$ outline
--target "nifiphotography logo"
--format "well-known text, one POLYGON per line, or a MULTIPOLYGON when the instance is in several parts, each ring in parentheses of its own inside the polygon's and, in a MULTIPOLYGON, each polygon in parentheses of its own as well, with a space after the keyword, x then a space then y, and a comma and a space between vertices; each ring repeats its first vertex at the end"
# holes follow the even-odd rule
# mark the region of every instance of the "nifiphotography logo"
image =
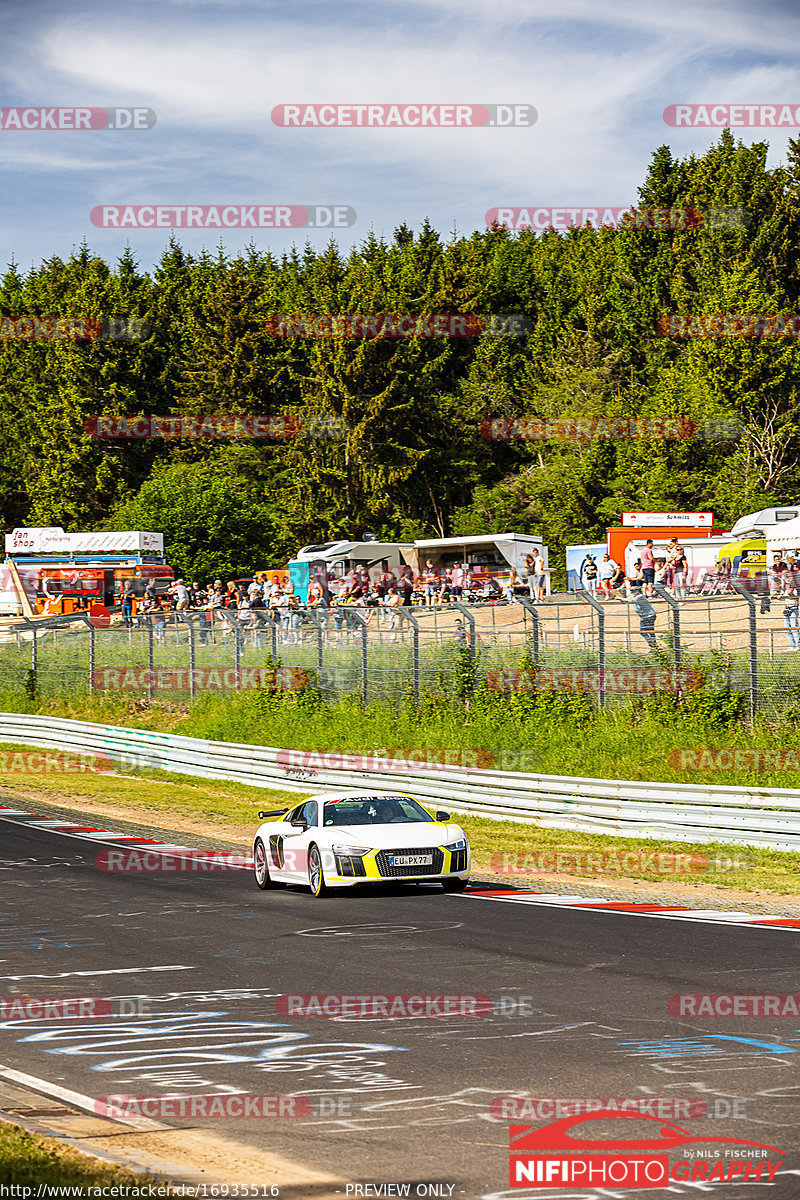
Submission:
MULTIPOLYGON (((637 1113, 606 1110, 567 1117, 538 1128, 528 1125, 510 1125, 510 1187, 534 1189, 583 1186, 640 1189, 668 1189, 671 1183, 690 1182, 704 1184, 755 1182, 772 1183, 785 1154, 772 1145, 735 1138, 699 1136, 679 1126, 637 1113), (573 1127, 599 1121, 648 1122, 652 1128, 652 1136, 604 1139, 573 1134, 573 1127)), ((634 1131, 623 1127, 619 1131, 624 1135, 634 1131)))

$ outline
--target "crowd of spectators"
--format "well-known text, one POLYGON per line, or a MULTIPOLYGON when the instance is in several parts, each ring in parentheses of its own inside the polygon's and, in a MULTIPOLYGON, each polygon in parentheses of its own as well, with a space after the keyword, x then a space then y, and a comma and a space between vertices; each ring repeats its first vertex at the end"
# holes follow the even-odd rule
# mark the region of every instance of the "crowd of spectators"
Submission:
POLYGON ((661 585, 680 602, 687 598, 688 564, 685 552, 677 537, 673 537, 668 544, 665 553, 656 557, 652 539, 647 539, 644 550, 628 572, 607 553, 603 555, 602 562, 598 564, 594 555, 586 554, 579 572, 582 587, 595 599, 606 600, 619 596, 629 598, 634 590, 641 590, 646 597, 653 598, 655 584, 661 585))
POLYGON ((276 572, 258 572, 252 580, 220 581, 204 586, 197 581, 188 583, 180 577, 166 587, 149 578, 143 597, 134 597, 132 584, 126 584, 122 597, 122 617, 126 627, 152 622, 157 640, 164 641, 167 612, 191 613, 200 618, 200 638, 204 642, 215 637, 215 627, 221 625, 224 633, 231 627, 253 630, 255 644, 263 641, 272 623, 280 628, 283 643, 300 642, 301 608, 326 611, 325 624, 330 616, 334 638, 358 625, 358 621, 348 617, 348 611, 361 610, 361 616, 385 626, 395 637, 400 627, 397 609, 414 606, 429 607, 450 605, 454 602, 514 601, 516 590, 528 586, 532 599, 544 598, 544 561, 538 555, 522 579, 514 571, 503 588, 493 574, 457 561, 452 567, 438 568, 429 560, 417 573, 407 566, 379 573, 357 566, 342 577, 329 576, 326 587, 316 580, 311 583, 303 606, 289 575, 276 572), (226 620, 226 613, 236 613, 236 621, 226 620))

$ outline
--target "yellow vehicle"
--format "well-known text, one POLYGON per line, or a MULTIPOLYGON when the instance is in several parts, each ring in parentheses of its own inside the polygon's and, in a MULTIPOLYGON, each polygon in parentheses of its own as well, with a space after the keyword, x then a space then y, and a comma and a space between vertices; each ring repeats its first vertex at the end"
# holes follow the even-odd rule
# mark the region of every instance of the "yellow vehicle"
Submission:
POLYGON ((726 561, 733 577, 745 577, 754 578, 759 574, 764 574, 767 569, 766 538, 748 538, 730 542, 720 547, 718 551, 717 561, 720 568, 726 561))

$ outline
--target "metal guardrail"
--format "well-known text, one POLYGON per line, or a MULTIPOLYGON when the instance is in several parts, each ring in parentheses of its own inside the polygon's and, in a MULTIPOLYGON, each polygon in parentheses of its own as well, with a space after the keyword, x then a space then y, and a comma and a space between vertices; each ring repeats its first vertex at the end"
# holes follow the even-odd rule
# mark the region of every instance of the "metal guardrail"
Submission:
POLYGON ((270 747, 209 741, 153 731, 11 713, 0 713, 0 741, 109 758, 123 765, 164 770, 196 777, 233 781, 252 786, 302 792, 319 789, 396 788, 461 813, 584 832, 702 844, 712 842, 788 851, 800 851, 800 789, 764 789, 652 783, 532 774, 470 768, 434 769, 434 764, 403 772, 348 770, 307 765, 311 751, 288 751, 270 747))

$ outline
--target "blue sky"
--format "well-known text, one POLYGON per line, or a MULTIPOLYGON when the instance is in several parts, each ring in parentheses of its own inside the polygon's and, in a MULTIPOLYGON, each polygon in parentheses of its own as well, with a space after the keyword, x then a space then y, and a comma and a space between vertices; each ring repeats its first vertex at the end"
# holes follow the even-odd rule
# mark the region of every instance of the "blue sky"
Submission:
MULTIPOLYGON (((700 153, 720 135, 717 130, 668 128, 661 115, 669 103, 800 103, 800 17, 794 4, 729 0, 724 5, 693 0, 616 0, 612 6, 593 0, 384 0, 277 3, 270 0, 28 0, 0 0, 0 106, 145 106, 157 111, 157 125, 148 131, 0 131, 3 267, 14 257, 23 270, 54 254, 66 256, 85 238, 95 252, 113 261, 128 243, 145 269, 159 259, 170 232, 164 229, 99 230, 90 224, 90 210, 102 204, 340 204, 354 207, 358 222, 336 236, 343 249, 374 232, 388 237, 403 220, 417 230, 426 216, 444 237, 483 228, 485 211, 495 206, 634 205, 653 150, 667 142, 676 154, 700 153), (540 115, 532 129, 284 129, 271 124, 272 106, 290 102, 529 103, 540 115)), ((330 235, 323 231, 183 230, 176 236, 191 251, 223 243, 233 253, 250 242, 279 252, 292 243, 324 246, 330 235)), ((783 160, 791 129, 734 131, 747 142, 769 140, 772 166, 783 160)))

